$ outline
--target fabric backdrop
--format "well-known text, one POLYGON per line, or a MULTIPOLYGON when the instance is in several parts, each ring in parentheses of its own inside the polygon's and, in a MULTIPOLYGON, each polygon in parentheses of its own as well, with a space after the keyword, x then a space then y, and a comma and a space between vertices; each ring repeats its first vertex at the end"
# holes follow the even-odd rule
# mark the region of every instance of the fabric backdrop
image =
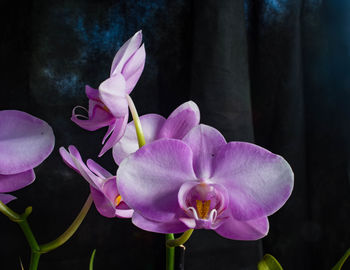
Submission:
MULTIPOLYGON (((96 160, 104 130, 89 132, 83 130, 70 121, 72 107, 77 105, 88 106, 83 87, 88 84, 96 88, 108 75, 111 62, 117 49, 138 30, 142 28, 147 56, 144 72, 132 95, 140 114, 155 112, 166 116, 180 104, 190 99, 199 105, 201 112, 201 122, 211 125, 222 131, 228 141, 236 140, 253 142, 283 156, 291 165, 295 174, 295 187, 290 199, 280 211, 270 217, 270 233, 263 240, 248 242, 227 240, 210 231, 196 230, 187 244, 185 263, 186 269, 256 269, 257 261, 266 253, 273 254, 286 269, 330 269, 350 245, 350 183, 349 179, 350 69, 350 5, 349 1, 315 0, 205 0, 75 1, 32 0, 21 4, 11 1, 2 1, 0 5, 1 35, 0 109, 15 109, 24 110, 46 121, 53 127, 56 138, 56 146, 51 156, 35 170, 38 179, 30 186, 14 193, 19 199, 8 205, 20 213, 28 205, 33 206, 33 213, 28 219, 40 244, 52 240, 65 230, 79 211, 89 193, 88 183, 62 162, 58 152, 60 146, 77 145, 84 159, 93 158, 112 172, 116 170, 110 152, 96 160)), ((164 236, 143 231, 130 224, 130 220, 103 218, 93 206, 77 233, 62 247, 41 257, 39 269, 87 269, 91 252, 96 247, 95 269, 164 269, 164 236)), ((19 228, 5 217, 0 215, 0 269, 19 269, 20 258, 26 267, 29 260, 29 249, 19 228)))

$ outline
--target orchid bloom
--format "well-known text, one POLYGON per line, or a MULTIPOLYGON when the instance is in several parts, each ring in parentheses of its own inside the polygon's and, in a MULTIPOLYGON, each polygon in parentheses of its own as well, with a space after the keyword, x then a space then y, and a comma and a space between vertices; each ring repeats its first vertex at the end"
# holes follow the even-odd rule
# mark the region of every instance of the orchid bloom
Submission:
MULTIPOLYGON (((162 115, 154 114, 147 114, 140 117, 141 124, 146 143, 148 143, 163 138, 167 138, 182 139, 191 129, 199 124, 200 118, 200 114, 198 106, 192 101, 189 101, 184 103, 174 110, 166 120, 162 115)), ((113 147, 113 156, 115 161, 118 165, 130 154, 136 152, 139 148, 134 124, 133 120, 127 125, 125 133, 121 140, 113 147)))
POLYGON ((158 140, 144 146, 123 160, 117 172, 117 186, 121 196, 130 207, 134 209, 132 221, 135 225, 145 230, 162 233, 179 233, 191 229, 212 229, 222 236, 230 239, 245 240, 254 240, 264 237, 269 230, 268 216, 277 211, 286 201, 290 195, 293 187, 293 173, 288 163, 280 156, 274 154, 263 148, 253 144, 244 142, 227 142, 219 131, 209 126, 201 124, 193 128, 182 140, 172 139, 164 139, 158 140))
POLYGON ((86 94, 89 99, 89 108, 87 111, 84 107, 76 106, 73 110, 71 120, 81 127, 87 130, 92 131, 108 126, 108 130, 102 141, 104 145, 99 154, 101 156, 120 140, 124 133, 128 118, 128 105, 126 95, 129 95, 135 86, 142 73, 145 62, 145 49, 142 43, 142 34, 140 30, 120 48, 114 58, 111 68, 110 77, 101 83, 98 90, 86 85, 86 94), (88 115, 86 116, 76 113, 79 108, 85 110, 88 115))
POLYGON ((52 128, 44 121, 24 112, 15 110, 4 110, 0 112, 0 200, 5 204, 15 199, 12 195, 2 193, 11 192, 22 188, 32 183, 35 179, 35 174, 33 169, 45 160, 53 150, 55 140, 52 128))
POLYGON ((69 153, 64 147, 60 147, 59 151, 64 162, 82 176, 90 185, 91 194, 98 212, 102 215, 109 218, 114 217, 130 218, 134 211, 127 206, 119 194, 116 184, 116 177, 114 176, 91 159, 88 160, 86 166, 83 161, 79 152, 74 145, 68 147, 69 153))

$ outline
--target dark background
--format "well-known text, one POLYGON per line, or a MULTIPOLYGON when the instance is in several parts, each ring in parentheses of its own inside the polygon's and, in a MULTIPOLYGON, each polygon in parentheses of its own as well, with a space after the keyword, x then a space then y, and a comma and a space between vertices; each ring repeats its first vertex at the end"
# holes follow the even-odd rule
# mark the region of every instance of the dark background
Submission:
MULTIPOLYGON (((22 2, 1 1, 0 8, 1 32, 0 81, 1 91, 0 108, 24 110, 46 121, 53 127, 56 138, 56 146, 51 156, 36 169, 37 179, 31 186, 13 193, 18 199, 8 205, 20 213, 28 205, 33 205, 33 212, 29 219, 39 243, 51 241, 66 229, 79 211, 89 193, 88 184, 61 161, 58 152, 60 146, 76 145, 84 159, 93 158, 112 172, 116 170, 110 152, 97 159, 104 130, 93 132, 84 131, 69 120, 74 105, 88 106, 84 91, 85 83, 95 87, 109 76, 110 65, 117 49, 139 29, 143 30, 147 56, 144 72, 132 95, 140 114, 154 112, 166 116, 181 103, 191 99, 200 106, 202 122, 220 129, 227 139, 253 142, 285 157, 295 171, 295 187, 290 199, 280 211, 270 217, 270 233, 261 241, 248 242, 227 240, 210 231, 196 230, 186 246, 186 269, 256 269, 256 264, 264 253, 272 253, 286 269, 330 269, 350 245, 350 184, 349 177, 350 75, 350 2, 329 0, 222 0, 188 1, 184 0, 96 1, 54 1, 38 0, 22 2)), ((63 247, 42 256, 38 269, 87 269, 91 252, 96 247, 95 269, 164 269, 164 243, 162 235, 145 232, 133 226, 129 220, 103 218, 93 206, 77 233, 63 247)), ((5 217, 0 215, 0 269, 19 269, 19 257, 28 267, 29 249, 19 228, 5 217)))

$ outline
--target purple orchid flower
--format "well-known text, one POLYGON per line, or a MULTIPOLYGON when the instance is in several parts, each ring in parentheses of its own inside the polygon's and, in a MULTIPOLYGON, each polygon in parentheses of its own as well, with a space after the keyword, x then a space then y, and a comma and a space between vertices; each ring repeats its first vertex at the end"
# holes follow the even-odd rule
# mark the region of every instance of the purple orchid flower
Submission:
POLYGON ((102 215, 109 218, 113 217, 130 218, 134 211, 128 207, 123 200, 118 192, 116 181, 116 177, 114 176, 91 159, 88 160, 86 166, 83 161, 79 152, 74 145, 68 147, 69 153, 64 147, 60 147, 59 151, 64 162, 82 176, 90 185, 91 194, 98 212, 102 215))
POLYGON ((5 204, 17 198, 11 195, 2 193, 11 192, 22 188, 32 183, 35 179, 35 174, 33 169, 45 160, 53 150, 55 139, 52 129, 46 122, 24 112, 15 110, 4 110, 0 112, 0 200, 5 204))
MULTIPOLYGON (((192 101, 189 101, 184 103, 174 110, 166 120, 162 115, 154 114, 147 114, 140 117, 140 120, 146 143, 148 143, 163 138, 167 138, 182 139, 191 129, 199 124, 200 118, 200 114, 198 106, 192 101)), ((113 146, 113 156, 115 161, 118 165, 130 154, 136 152, 139 148, 135 129, 134 122, 132 121, 127 125, 125 133, 121 140, 113 146)))
POLYGON ((274 154, 263 148, 253 144, 244 142, 231 142, 227 143, 221 133, 212 127, 201 124, 193 128, 182 140, 170 139, 161 139, 146 145, 133 154, 129 155, 120 165, 117 174, 118 181, 117 186, 120 194, 128 205, 135 210, 132 220, 135 225, 145 230, 162 233, 180 233, 192 228, 199 229, 203 228, 215 230, 218 234, 229 239, 244 240, 254 240, 264 237, 269 230, 268 216, 277 211, 286 201, 290 195, 293 187, 293 173, 288 163, 280 156, 274 154))
POLYGON ((84 107, 76 106, 73 110, 71 120, 81 127, 87 130, 92 131, 108 126, 108 130, 102 141, 104 145, 99 154, 101 156, 112 147, 123 136, 128 119, 128 105, 126 97, 131 93, 142 73, 145 62, 145 49, 142 43, 142 33, 140 30, 120 48, 114 58, 111 68, 110 77, 101 83, 98 90, 86 85, 86 94, 89 99, 89 108, 87 111, 84 107), (87 116, 82 115, 75 112, 80 108, 87 112, 87 116))

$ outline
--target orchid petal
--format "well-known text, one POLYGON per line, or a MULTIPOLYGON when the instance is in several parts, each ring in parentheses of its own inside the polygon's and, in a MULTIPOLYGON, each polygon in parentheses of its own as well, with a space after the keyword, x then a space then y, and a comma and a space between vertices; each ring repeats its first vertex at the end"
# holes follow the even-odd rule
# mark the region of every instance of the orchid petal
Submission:
POLYGON ((88 98, 95 101, 100 101, 99 97, 99 93, 98 90, 93 88, 88 85, 86 85, 85 88, 85 92, 88 98))
POLYGON ((115 117, 123 117, 127 114, 128 110, 128 104, 126 98, 125 84, 126 85, 123 75, 118 73, 114 76, 107 79, 99 85, 99 90, 100 98, 106 106, 115 117))
POLYGON ((62 147, 59 150, 60 153, 63 160, 66 164, 77 172, 91 185, 95 188, 97 188, 103 184, 103 180, 91 172, 88 167, 87 167, 83 161, 79 152, 75 146, 71 145, 68 148, 69 152, 62 147))
POLYGON ((105 110, 105 109, 102 105, 102 103, 98 103, 90 99, 89 104, 89 116, 86 117, 88 119, 81 119, 78 117, 85 117, 80 115, 76 113, 76 110, 81 106, 77 106, 73 108, 71 120, 79 126, 84 129, 90 131, 94 131, 98 129, 103 127, 108 126, 113 123, 114 119, 113 115, 109 112, 105 110))
POLYGON ((129 95, 130 94, 140 77, 143 71, 145 63, 145 58, 146 56, 144 44, 143 44, 127 62, 123 68, 122 73, 125 79, 126 83, 126 91, 129 95))
POLYGON ((11 192, 22 188, 30 184, 35 180, 35 177, 34 170, 32 169, 21 173, 9 175, 4 175, 0 174, 0 192, 11 192))
POLYGON ((199 180, 200 179, 207 179, 211 176, 212 172, 212 162, 217 151, 220 147, 226 144, 226 140, 220 132, 214 128, 206 125, 202 124, 193 128, 182 140, 187 143, 191 148, 193 153, 193 162, 194 170, 199 180))
MULTIPOLYGON (((127 114, 122 118, 117 118, 115 121, 112 134, 111 134, 106 143, 105 143, 98 156, 100 157, 110 149, 123 137, 127 123, 128 119, 128 111, 127 114)), ((106 138, 105 136, 104 141, 106 138)))
POLYGON ((218 151, 213 163, 214 171, 211 181, 221 184, 227 189, 230 199, 230 207, 234 218, 238 220, 248 220, 270 215, 277 211, 283 205, 290 195, 293 187, 293 173, 288 163, 280 156, 274 154, 263 148, 253 144, 241 142, 231 142, 224 146, 218 151))
POLYGON ((91 186, 90 187, 91 194, 95 204, 96 208, 100 214, 106 217, 111 218, 116 216, 115 212, 115 208, 114 206, 106 196, 99 190, 91 186))
POLYGON ((9 194, 1 194, 0 192, 0 200, 3 204, 7 204, 7 203, 11 202, 11 201, 16 199, 17 198, 9 194))
POLYGON ((115 56, 112 63, 111 68, 110 76, 114 76, 116 74, 121 72, 123 67, 126 62, 136 51, 140 46, 142 42, 142 31, 140 30, 132 37, 126 42, 123 45, 118 51, 115 56))
POLYGON ((185 224, 180 221, 175 219, 171 221, 167 222, 159 222, 148 219, 144 217, 136 212, 135 211, 132 217, 132 221, 134 225, 144 230, 153 232, 162 233, 181 233, 187 230, 188 230, 188 228, 185 224))
MULTIPOLYGON (((113 146, 113 157, 118 166, 128 155, 137 151, 139 147, 136 133, 134 123, 132 120, 131 122, 127 124, 124 136, 121 139, 118 143, 113 146)), ((160 129, 165 122, 165 118, 157 114, 147 114, 140 117, 140 120, 142 128, 146 143, 149 143, 155 140, 158 134, 160 129)))
POLYGON ((55 140, 53 132, 50 126, 46 122, 24 112, 13 110, 0 111, 0 174, 14 174, 26 171, 37 166, 45 160, 53 150, 55 140))
POLYGON ((237 240, 257 240, 267 235, 269 228, 268 217, 262 217, 257 219, 244 221, 238 221, 231 216, 225 220, 215 231, 220 235, 226 238, 237 240))
POLYGON ((102 167, 97 163, 93 160, 89 159, 87 161, 87 167, 95 174, 101 178, 105 178, 105 179, 113 177, 112 174, 102 167))
POLYGON ((190 101, 185 103, 184 103, 174 110, 168 118, 165 123, 160 132, 159 137, 164 138, 170 138, 181 139, 194 127, 199 124, 200 117, 199 108, 194 102, 190 101))
POLYGON ((133 154, 129 155, 121 164, 117 172, 117 184, 120 194, 129 207, 140 213, 147 218, 158 221, 171 221, 180 209, 178 204, 177 195, 179 189, 184 182, 196 179, 192 166, 192 153, 190 148, 183 142, 179 140, 169 139, 161 139, 146 145, 133 154))

